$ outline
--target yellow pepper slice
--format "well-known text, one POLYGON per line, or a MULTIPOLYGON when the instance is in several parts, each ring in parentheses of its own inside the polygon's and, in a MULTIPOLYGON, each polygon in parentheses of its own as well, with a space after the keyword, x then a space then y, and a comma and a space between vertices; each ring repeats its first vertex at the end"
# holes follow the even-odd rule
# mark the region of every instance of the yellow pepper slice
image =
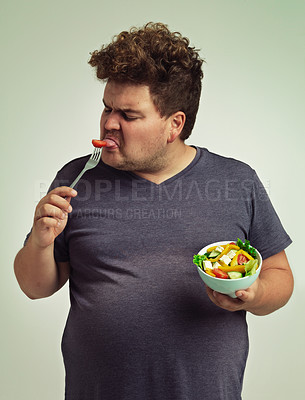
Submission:
POLYGON ((214 250, 218 247, 220 246, 213 246, 209 248, 208 248, 206 252, 208 253, 213 251, 214 250))
POLYGON ((213 262, 215 262, 219 260, 222 256, 227 254, 230 250, 234 249, 235 250, 239 250, 240 248, 239 246, 232 244, 227 244, 225 247, 225 248, 217 257, 213 258, 209 258, 206 260, 213 262))
POLYGON ((253 260, 253 257, 243 250, 238 250, 231 262, 230 265, 232 267, 236 266, 237 264, 238 266, 238 261, 237 261, 239 253, 240 254, 242 254, 250 260, 253 260))
POLYGON ((204 270, 204 272, 213 277, 217 277, 216 276, 212 271, 213 270, 208 268, 204 270))
POLYGON ((235 271, 238 272, 245 273, 245 266, 243 265, 237 265, 233 267, 229 266, 226 264, 221 260, 219 260, 220 266, 218 268, 223 271, 226 272, 231 272, 235 271))

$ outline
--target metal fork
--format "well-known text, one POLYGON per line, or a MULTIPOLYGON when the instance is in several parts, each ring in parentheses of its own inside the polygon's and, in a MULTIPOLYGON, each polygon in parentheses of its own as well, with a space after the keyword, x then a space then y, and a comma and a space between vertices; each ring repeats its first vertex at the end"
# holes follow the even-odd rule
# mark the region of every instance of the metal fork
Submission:
POLYGON ((76 185, 82 176, 86 171, 95 167, 96 167, 100 160, 101 156, 102 148, 95 148, 90 158, 85 165, 85 166, 78 176, 77 177, 70 186, 72 188, 76 185))

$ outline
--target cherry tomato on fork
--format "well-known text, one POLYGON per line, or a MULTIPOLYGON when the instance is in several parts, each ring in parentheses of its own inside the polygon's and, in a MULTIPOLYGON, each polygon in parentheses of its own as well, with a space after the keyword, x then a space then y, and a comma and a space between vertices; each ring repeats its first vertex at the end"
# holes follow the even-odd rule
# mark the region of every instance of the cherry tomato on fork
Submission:
POLYGON ((105 147, 107 145, 106 141, 94 139, 92 141, 93 146, 98 148, 105 147))

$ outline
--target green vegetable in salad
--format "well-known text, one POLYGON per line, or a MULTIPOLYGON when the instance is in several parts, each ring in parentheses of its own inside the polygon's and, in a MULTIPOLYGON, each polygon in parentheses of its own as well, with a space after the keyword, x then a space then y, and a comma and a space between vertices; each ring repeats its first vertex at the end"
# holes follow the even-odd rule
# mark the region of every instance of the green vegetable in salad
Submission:
POLYGON ((208 256, 208 258, 213 258, 217 257, 220 253, 219 251, 215 250, 214 250, 210 252, 208 256))
POLYGON ((202 255, 197 254, 193 256, 193 263, 198 266, 202 269, 203 269, 203 261, 207 259, 207 256, 205 255, 206 254, 202 255))
POLYGON ((245 276, 250 276, 255 274, 257 269, 258 261, 259 260, 255 259, 253 260, 249 260, 245 265, 244 263, 245 271, 245 276))
POLYGON ((232 272, 228 272, 229 278, 232 279, 238 279, 243 277, 243 274, 240 272, 234 271, 230 271, 232 272))
POLYGON ((256 251, 250 244, 249 240, 246 239, 244 243, 243 243, 241 239, 238 238, 236 243, 240 248, 240 249, 245 251, 255 259, 257 254, 256 251))

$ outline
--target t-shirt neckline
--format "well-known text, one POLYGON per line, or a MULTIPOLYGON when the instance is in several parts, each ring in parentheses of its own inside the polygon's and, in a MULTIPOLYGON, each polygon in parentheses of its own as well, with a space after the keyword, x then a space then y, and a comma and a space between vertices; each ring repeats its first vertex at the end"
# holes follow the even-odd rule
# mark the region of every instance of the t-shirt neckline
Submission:
POLYGON ((200 151, 200 148, 194 145, 189 145, 197 150, 195 156, 191 162, 182 170, 173 176, 165 180, 160 183, 159 184, 142 177, 130 171, 124 171, 133 178, 148 184, 159 187, 167 185, 180 178, 187 173, 196 165, 199 160, 203 155, 203 152, 200 151))

